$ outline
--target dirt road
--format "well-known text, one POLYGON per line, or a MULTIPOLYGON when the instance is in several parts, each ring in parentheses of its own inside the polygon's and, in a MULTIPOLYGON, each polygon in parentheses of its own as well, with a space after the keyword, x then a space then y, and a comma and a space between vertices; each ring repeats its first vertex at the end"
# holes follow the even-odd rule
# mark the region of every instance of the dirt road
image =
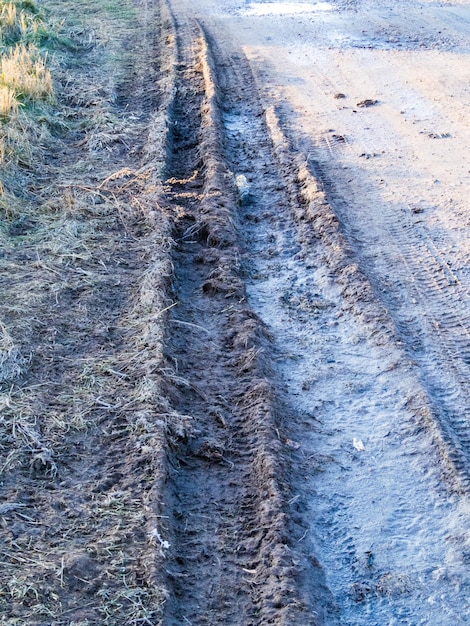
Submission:
MULTIPOLYGON (((470 560, 470 259, 468 197, 470 12, 467 1, 332 0, 328 2, 247 2, 204 0, 142 0, 100 3, 82 0, 72 29, 74 52, 56 72, 62 103, 50 138, 42 128, 40 161, 29 163, 25 176, 31 210, 26 216, 0 214, 1 272, 0 330, 1 624, 69 626, 158 624, 163 626, 452 625, 469 623, 470 560)), ((47 8, 64 12, 63 4, 50 0, 47 8)))
MULTIPOLYGON (((470 343, 467 200, 469 129, 467 125, 469 61, 468 7, 463 3, 334 2, 330 3, 187 3, 175 0, 171 4, 182 41, 195 16, 202 27, 212 62, 222 159, 228 170, 223 175, 238 192, 240 210, 233 214, 241 248, 241 270, 250 306, 272 338, 263 352, 271 362, 270 377, 278 400, 277 427, 284 452, 279 469, 288 496, 286 545, 293 564, 288 571, 298 595, 294 602, 285 597, 272 616, 259 608, 258 616, 230 616, 229 623, 466 624, 469 608, 462 596, 470 581, 465 565, 469 539, 468 478, 470 456, 468 358, 470 343)), ((190 623, 224 623, 223 604, 208 612, 209 603, 186 608, 184 592, 179 606, 190 623)), ((235 577, 224 584, 223 557, 211 546, 207 578, 229 586, 237 598, 243 588, 235 577)), ((244 569, 252 593, 271 594, 273 581, 266 579, 258 562, 244 569)), ((208 481, 203 472, 193 467, 183 482, 208 481)), ((212 537, 219 532, 210 512, 212 537)), ((200 593, 208 593, 204 579, 200 593)))

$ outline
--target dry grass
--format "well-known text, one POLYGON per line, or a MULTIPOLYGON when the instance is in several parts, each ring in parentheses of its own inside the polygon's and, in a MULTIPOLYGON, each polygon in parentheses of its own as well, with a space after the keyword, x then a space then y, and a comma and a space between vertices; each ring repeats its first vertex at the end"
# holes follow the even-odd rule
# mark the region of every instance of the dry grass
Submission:
POLYGON ((32 46, 26 46, 23 44, 19 44, 0 59, 0 82, 14 94, 17 102, 34 102, 42 100, 47 101, 52 101, 54 92, 51 73, 46 65, 46 58, 41 56, 38 49, 32 46))
MULTIPOLYGON (((16 114, 18 111, 19 104, 14 90, 7 86, 0 86, 0 118, 6 118, 12 114, 16 114)), ((3 161, 3 157, 1 160, 3 161)))
POLYGON ((47 57, 42 55, 38 47, 43 41, 48 39, 51 34, 39 13, 39 9, 35 3, 30 0, 19 0, 15 2, 0 2, 0 40, 2 47, 0 58, 0 116, 4 118, 18 113, 18 106, 44 100, 51 100, 54 93, 51 74, 47 66, 47 57))
MULTIPOLYGON (((0 511, 5 522, 0 531, 0 624, 142 624, 157 624, 166 598, 158 567, 165 557, 167 541, 158 485, 164 478, 166 438, 185 436, 191 421, 172 412, 164 396, 162 369, 165 314, 172 302, 167 295, 172 268, 169 260, 171 217, 160 205, 160 185, 152 156, 164 154, 165 112, 142 113, 146 83, 132 84, 134 66, 145 79, 156 55, 146 58, 139 47, 142 24, 131 0, 83 1, 75 24, 64 23, 60 36, 70 35, 74 42, 74 54, 62 50, 55 64, 31 71, 43 77, 52 69, 57 98, 35 86, 36 105, 6 112, 1 130, 0 267, 0 472, 4 507, 0 511), (119 104, 119 97, 129 93, 129 104, 119 104)), ((11 59, 27 67, 26 50, 35 55, 33 46, 12 47, 0 65, 6 83, 11 59)), ((76 1, 44 1, 58 23, 76 8, 76 1)), ((17 1, 17 16, 27 8, 17 1)), ((18 83, 8 88, 17 95, 18 83)))
POLYGON ((8 332, 4 325, 0 321, 0 383, 11 382, 16 378, 22 374, 26 361, 21 352, 15 344, 11 336, 8 332))
POLYGON ((18 0, 7 2, 0 0, 0 182, 1 186, 0 209, 0 229, 4 225, 2 220, 14 220, 30 210, 31 196, 26 192, 31 175, 22 168, 31 168, 33 163, 42 163, 44 150, 50 145, 49 129, 51 125, 43 122, 53 117, 47 115, 47 109, 52 106, 54 99, 54 90, 51 72, 48 66, 47 50, 43 47, 52 36, 52 27, 45 22, 43 12, 33 0, 18 0))
POLYGON ((2 2, 0 14, 0 34, 2 45, 7 45, 13 43, 15 43, 25 36, 28 30, 28 22, 31 22, 26 13, 22 11, 18 12, 16 4, 9 2, 2 2))
POLYGON ((53 36, 53 32, 50 29, 45 19, 44 13, 41 6, 34 0, 2 0, 0 3, 0 41, 2 46, 10 46, 22 41, 26 43, 31 43, 39 45, 43 43, 53 36))

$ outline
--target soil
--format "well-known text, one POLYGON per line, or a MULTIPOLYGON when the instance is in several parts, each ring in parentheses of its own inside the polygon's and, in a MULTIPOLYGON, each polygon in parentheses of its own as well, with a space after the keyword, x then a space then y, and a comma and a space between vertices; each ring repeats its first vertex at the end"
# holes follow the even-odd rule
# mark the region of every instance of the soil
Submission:
MULTIPOLYGON (((57 111, 70 125, 42 143, 42 160, 28 170, 31 210, 21 218, 3 216, 0 288, 0 447, 1 623, 7 625, 293 625, 464 624, 469 622, 470 489, 470 301, 468 193, 469 5, 464 1, 332 0, 328 2, 133 0, 112 11, 85 0, 74 31, 79 57, 58 63, 55 76, 64 103, 57 111)), ((60 12, 60 2, 43 3, 60 12)))

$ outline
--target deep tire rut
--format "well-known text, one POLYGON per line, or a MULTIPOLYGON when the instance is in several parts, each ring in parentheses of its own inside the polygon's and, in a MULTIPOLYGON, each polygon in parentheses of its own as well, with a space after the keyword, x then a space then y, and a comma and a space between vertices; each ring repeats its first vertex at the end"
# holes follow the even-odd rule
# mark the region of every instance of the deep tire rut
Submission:
MULTIPOLYGON (((290 555, 296 565, 295 582, 306 611, 298 623, 357 624, 384 623, 423 624, 435 619, 446 625, 459 620, 458 589, 442 579, 441 563, 443 558, 465 579, 465 549, 468 520, 465 497, 451 495, 464 489, 465 476, 453 458, 453 448, 436 419, 434 400, 420 382, 420 370, 407 356, 393 320, 359 266, 358 259, 305 158, 294 150, 283 130, 281 120, 274 107, 262 107, 248 61, 214 24, 207 24, 207 38, 212 55, 224 156, 237 190, 239 207, 237 222, 242 250, 241 267, 249 303, 269 331, 272 345, 265 345, 265 356, 272 359, 269 377, 284 419, 279 419, 278 475, 283 481, 290 555), (450 540, 456 523, 462 530, 450 540), (445 586, 447 596, 435 601, 445 586)), ((279 613, 273 623, 283 623, 279 613)), ((253 623, 265 623, 258 616, 253 623)))
POLYGON ((196 23, 177 23, 179 55, 176 95, 171 126, 173 130, 168 170, 167 199, 178 217, 175 254, 175 306, 169 321, 167 377, 173 382, 172 401, 179 413, 188 416, 189 429, 174 447, 172 482, 168 497, 174 531, 172 561, 167 568, 172 593, 167 605, 166 624, 307 624, 306 610, 298 597, 294 564, 289 551, 278 456, 280 446, 273 389, 268 379, 267 356, 271 348, 263 325, 247 306, 243 282, 240 277, 233 181, 222 157, 220 141, 221 128, 212 65, 204 36, 196 23))

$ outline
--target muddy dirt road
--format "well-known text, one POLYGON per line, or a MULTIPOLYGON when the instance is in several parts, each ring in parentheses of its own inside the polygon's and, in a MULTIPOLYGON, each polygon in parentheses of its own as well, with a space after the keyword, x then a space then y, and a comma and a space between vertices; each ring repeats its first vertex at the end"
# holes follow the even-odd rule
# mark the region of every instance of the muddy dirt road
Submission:
MULTIPOLYGON (((224 474, 234 477, 244 468, 228 446, 222 474, 211 489, 206 471, 196 463, 181 473, 182 485, 204 483, 199 504, 191 488, 186 498, 201 509, 215 497, 215 511, 207 505, 208 523, 192 518, 210 552, 206 569, 198 558, 190 587, 179 586, 180 618, 195 624, 237 623, 446 624, 468 622, 468 607, 465 597, 470 581, 466 565, 469 540, 468 478, 470 469, 469 390, 470 308, 468 262, 468 145, 469 11, 465 3, 332 2, 328 3, 188 3, 172 0, 177 32, 184 47, 195 16, 207 46, 225 189, 219 193, 238 196, 238 209, 232 214, 240 248, 239 273, 245 285, 248 304, 271 339, 260 349, 270 363, 269 377, 276 397, 275 427, 282 454, 276 453, 284 495, 285 541, 290 566, 277 582, 266 575, 272 565, 257 560, 245 565, 240 583, 213 544, 227 514, 234 514, 229 492, 218 498, 224 474), (208 584, 230 588, 231 608, 238 606, 238 597, 249 596, 255 613, 231 614, 211 591, 204 602, 208 584), (286 595, 275 604, 259 604, 259 598, 269 597, 284 578, 292 583, 297 596, 286 595)), ((213 357, 209 355, 209 380, 214 384, 213 357)), ((188 544, 177 534, 179 550, 188 544)), ((197 324, 197 314, 186 320, 197 324)))
POLYGON ((467 1, 332 0, 328 2, 249 2, 201 0, 82 1, 70 9, 53 0, 43 3, 73 22, 73 53, 61 60, 55 81, 62 100, 50 137, 42 128, 40 156, 23 173, 30 213, 0 215, 0 488, 0 616, 2 625, 321 626, 452 625, 470 622, 470 293, 469 148, 470 10, 467 1))

